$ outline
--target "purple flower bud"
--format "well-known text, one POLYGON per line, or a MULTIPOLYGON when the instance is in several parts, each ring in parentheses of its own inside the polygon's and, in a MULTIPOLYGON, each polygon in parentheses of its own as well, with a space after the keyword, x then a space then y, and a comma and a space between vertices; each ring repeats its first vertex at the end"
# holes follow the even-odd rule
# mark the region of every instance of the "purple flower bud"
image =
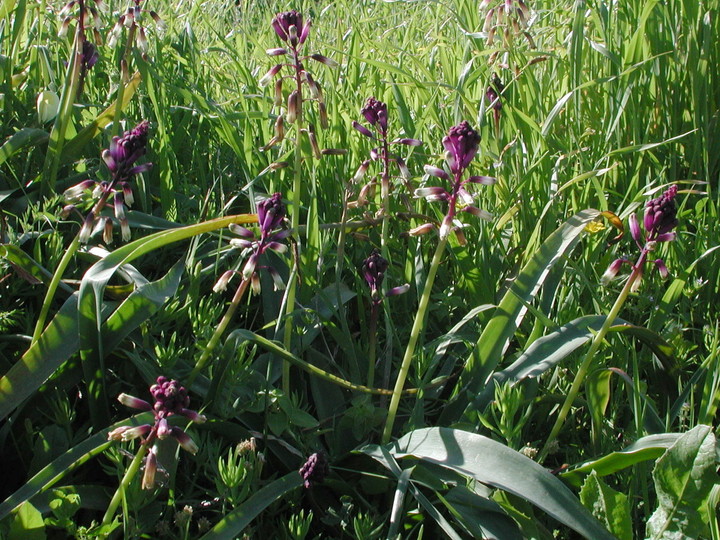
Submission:
POLYGON ((359 183, 364 177, 369 166, 370 162, 369 160, 365 160, 358 169, 351 181, 354 183, 359 183))
POLYGON ((419 188, 415 190, 414 194, 416 198, 426 198, 429 202, 442 201, 447 201, 450 195, 444 188, 438 187, 427 187, 423 188, 419 188))
POLYGON ((366 103, 361 109, 361 113, 370 124, 374 126, 379 126, 381 132, 385 133, 387 130, 388 123, 387 105, 384 103, 377 100, 373 97, 369 97, 366 103))
POLYGON ((642 235, 637 217, 633 212, 629 217, 628 222, 632 237, 639 245, 642 241, 642 235))
POLYGON ((303 479, 305 488, 309 488, 316 483, 322 483, 327 475, 329 474, 329 464, 327 458, 323 452, 319 452, 311 455, 299 470, 299 472, 303 479))
POLYGON ((145 470, 142 481, 142 489, 153 489, 155 485, 155 477, 157 469, 157 457, 154 445, 150 449, 145 460, 145 470))
POLYGON ((497 179, 493 177, 485 176, 473 176, 468 178, 466 182, 471 183, 475 183, 483 185, 492 185, 496 183, 497 179))
POLYGON ((243 279, 247 279, 254 275, 257 264, 258 256, 255 252, 247 260, 242 272, 243 279))
POLYGON ((129 396, 128 394, 120 394, 118 397, 118 401, 127 407, 129 407, 132 409, 137 409, 141 411, 152 411, 152 406, 148 402, 143 399, 137 398, 133 396, 129 396))
POLYGON ((283 48, 270 48, 272 49, 267 49, 266 52, 269 56, 278 56, 287 54, 287 50, 283 48))
POLYGON ((676 216, 677 211, 674 200, 678 190, 676 185, 672 185, 668 190, 659 197, 646 203, 644 218, 644 225, 649 238, 656 239, 660 235, 671 232, 678 224, 676 216))
POLYGON ((375 137, 369 129, 355 121, 353 121, 352 126, 358 131, 362 134, 369 138, 374 139, 375 137))
POLYGON ((319 54, 313 54, 309 56, 311 57, 310 58, 323 64, 333 68, 340 66, 337 62, 323 55, 319 54))
POLYGON ((463 206, 462 210, 471 214, 474 216, 487 221, 491 221, 494 217, 492 214, 484 210, 478 208, 472 205, 468 205, 464 207, 463 206))
POLYGON ((410 288, 410 284, 403 284, 405 285, 398 286, 391 289, 386 292, 386 296, 388 297, 395 296, 406 293, 410 288))
POLYGON ((630 263, 625 259, 617 259, 611 263, 601 278, 601 283, 606 286, 611 280, 615 278, 624 263, 630 263))
POLYGON ((106 164, 117 180, 123 181, 128 179, 131 174, 134 163, 146 153, 149 127, 149 121, 142 121, 133 129, 124 133, 122 137, 114 137, 108 150, 102 154, 106 164))
POLYGON ((652 262, 654 262, 656 268, 660 274, 661 278, 663 279, 667 279, 669 275, 669 272, 663 260, 659 258, 652 262))
POLYGON ((173 414, 180 414, 182 410, 187 408, 189 404, 189 397, 185 388, 181 386, 179 382, 175 380, 169 380, 165 377, 161 376, 157 378, 156 384, 150 386, 150 391, 155 400, 154 409, 161 418, 169 416, 173 414))
POLYGON ((103 233, 103 241, 107 244, 111 244, 113 237, 113 224, 110 218, 104 218, 103 233))
POLYGON ((286 288, 284 283, 278 271, 272 266, 269 266, 266 268, 273 281, 274 286, 274 290, 283 290, 286 288))
POLYGON ((224 272, 214 285, 212 290, 216 293, 225 291, 230 280, 236 272, 233 270, 228 270, 224 272))
POLYGON ((171 432, 170 427, 168 423, 167 418, 160 418, 157 424, 157 436, 162 440, 168 437, 171 432))
POLYGON ((391 144, 401 144, 409 146, 420 146, 422 145, 422 141, 418 140, 419 139, 407 138, 399 138, 392 141, 391 144))
POLYGON ((447 172, 440 168, 428 165, 424 165, 424 169, 427 174, 440 178, 444 180, 448 180, 449 176, 447 172))
POLYGON ((94 180, 89 179, 78 183, 78 184, 67 189, 63 194, 66 201, 76 201, 82 198, 86 191, 95 186, 97 182, 94 180))
POLYGON ((480 139, 480 135, 471 127, 467 121, 463 121, 458 125, 451 128, 447 136, 443 140, 443 144, 448 154, 447 162, 452 172, 456 174, 461 172, 468 167, 478 150, 480 139))
POLYGON ((196 454, 199 449, 196 443, 192 440, 190 436, 180 428, 174 425, 170 430, 170 434, 175 438, 182 448, 192 454, 196 454))
POLYGON ((263 87, 267 86, 275 75, 279 72, 283 65, 281 64, 277 64, 270 69, 259 81, 259 86, 263 87))
POLYGON ((248 239, 254 239, 255 237, 254 233, 250 230, 238 224, 232 223, 228 227, 231 232, 243 238, 248 239))
POLYGON ((291 28, 294 27, 294 33, 297 35, 303 27, 303 16, 295 10, 291 10, 277 15, 272 20, 271 25, 280 39, 287 42, 290 38, 291 28))
POLYGON ((389 265, 388 261, 381 256, 379 250, 374 249, 370 256, 363 262, 362 269, 363 276, 365 280, 370 288, 373 299, 377 299, 384 279, 384 275, 389 265))
POLYGON ((289 123, 294 123, 300 110, 301 104, 297 90, 293 90, 288 97, 286 118, 289 123))
POLYGON ((262 238, 266 238, 275 230, 281 227, 285 216, 285 207, 282 201, 282 194, 276 193, 270 197, 258 203, 257 208, 258 221, 260 228, 262 238))
POLYGON ((425 223, 409 230, 408 233, 411 236, 420 236, 428 233, 434 229, 435 225, 431 223, 425 223))

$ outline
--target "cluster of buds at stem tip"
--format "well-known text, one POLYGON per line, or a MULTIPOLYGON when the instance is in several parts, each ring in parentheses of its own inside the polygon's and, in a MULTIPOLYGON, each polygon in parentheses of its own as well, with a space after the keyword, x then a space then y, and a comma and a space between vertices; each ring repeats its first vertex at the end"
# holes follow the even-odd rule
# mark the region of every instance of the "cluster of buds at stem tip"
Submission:
POLYGON ((531 47, 536 48, 531 35, 527 30, 529 26, 531 13, 528 7, 523 0, 503 0, 499 2, 491 0, 483 0, 480 4, 480 10, 486 14, 482 31, 486 36, 486 46, 493 47, 497 34, 501 33, 505 46, 509 46, 514 36, 524 35, 531 47))
POLYGON ((84 219, 79 238, 81 243, 87 243, 94 230, 103 230, 103 239, 107 244, 112 242, 113 223, 111 217, 100 215, 107 204, 113 204, 115 219, 119 222, 123 241, 130 240, 130 229, 126 214, 126 207, 130 207, 134 201, 131 181, 134 176, 148 170, 152 167, 151 163, 136 165, 136 161, 146 154, 149 126, 148 121, 142 121, 133 129, 113 138, 108 149, 103 151, 102 156, 111 176, 110 181, 100 181, 89 179, 67 189, 64 193, 65 200, 70 203, 63 210, 63 215, 67 216, 80 205, 91 208, 84 219))
POLYGON ((304 482, 304 488, 309 489, 313 484, 322 483, 329 473, 329 465, 327 457, 323 452, 316 452, 309 456, 306 461, 299 470, 299 472, 304 482))
MULTIPOLYGON (((310 20, 305 20, 301 13, 292 10, 276 15, 272 21, 272 26, 279 38, 286 44, 282 47, 267 49, 267 55, 274 57, 286 57, 288 62, 275 64, 259 81, 260 86, 268 86, 275 78, 273 102, 277 107, 285 106, 285 114, 278 116, 275 125, 275 135, 263 149, 267 149, 283 140, 285 122, 292 124, 303 116, 303 105, 305 101, 316 101, 320 126, 324 129, 328 127, 327 109, 322 89, 318 83, 304 65, 305 60, 313 60, 331 67, 337 67, 337 63, 328 57, 318 54, 301 55, 301 50, 309 35, 311 26, 310 20), (283 87, 286 81, 291 81, 292 87, 286 96, 283 87), (307 88, 307 97, 303 91, 303 87, 307 88), (285 67, 288 73, 281 73, 285 67)), ((338 153, 332 150, 321 153, 338 153)))
MULTIPOLYGON (((358 132, 376 142, 379 145, 370 151, 370 159, 363 162, 352 179, 352 183, 356 184, 362 181, 369 167, 371 161, 378 161, 384 165, 383 177, 389 175, 388 167, 391 162, 397 166, 401 178, 407 183, 410 178, 410 172, 404 160, 399 156, 389 152, 390 145, 404 145, 413 147, 422 145, 422 141, 412 138, 396 138, 389 141, 388 134, 388 113, 387 104, 378 100, 374 97, 369 97, 360 111, 370 128, 354 120, 352 125, 358 132)), ((374 178, 361 189, 357 200, 350 203, 350 207, 364 206, 373 198, 377 182, 374 178)), ((389 182, 389 177, 384 179, 389 182)))
POLYGON ((492 80, 486 89, 485 96, 485 106, 489 107, 493 112, 494 123, 496 131, 499 129, 499 124, 501 112, 503 106, 501 96, 505 88, 502 82, 495 73, 492 80))
POLYGON ((142 399, 122 393, 118 397, 118 401, 124 405, 134 409, 147 412, 152 411, 155 418, 154 423, 137 426, 122 426, 108 433, 108 440, 125 441, 141 438, 141 444, 149 448, 145 464, 145 470, 142 483, 143 489, 152 489, 155 485, 155 475, 158 466, 156 441, 171 437, 175 439, 183 449, 193 454, 198 451, 198 447, 188 434, 179 427, 169 425, 168 418, 175 415, 183 416, 196 423, 204 423, 207 417, 189 409, 189 397, 186 389, 177 381, 160 376, 150 388, 150 392, 154 400, 152 404, 142 399))
POLYGON ((276 290, 284 289, 285 285, 278 271, 272 266, 257 266, 261 257, 267 250, 282 254, 287 251, 287 246, 283 241, 292 234, 290 230, 284 228, 285 222, 286 209, 280 193, 275 193, 270 197, 261 201, 257 205, 257 213, 259 229, 259 237, 252 231, 238 224, 231 224, 228 229, 239 237, 230 240, 230 244, 234 247, 243 249, 243 254, 250 254, 242 271, 230 270, 224 272, 213 287, 214 292, 224 291, 235 274, 240 273, 244 280, 250 279, 253 289, 256 293, 260 293, 260 280, 257 270, 265 269, 272 278, 276 290))
POLYGON ((636 214, 632 213, 629 218, 629 226, 632 237, 640 251, 639 257, 635 264, 625 258, 619 258, 612 262, 602 277, 602 282, 605 286, 617 275, 623 265, 628 264, 634 272, 634 280, 631 286, 631 291, 636 292, 640 285, 644 266, 648 261, 653 264, 663 279, 667 278, 669 273, 664 261, 660 258, 649 261, 649 255, 656 249, 658 244, 675 240, 677 234, 673 230, 678 224, 675 198, 678 192, 677 186, 673 184, 660 196, 646 203, 643 218, 642 227, 636 214))
POLYGON ((146 16, 150 16, 158 32, 163 32, 166 27, 165 23, 155 11, 145 9, 141 7, 142 0, 132 0, 132 5, 120 16, 110 32, 108 40, 108 47, 113 48, 116 46, 124 28, 127 28, 135 45, 141 52, 144 56, 148 51, 148 28, 143 24, 146 16))
POLYGON ((59 13, 59 17, 63 19, 58 32, 59 38, 67 35, 70 26, 73 20, 77 20, 77 27, 80 37, 84 42, 86 38, 85 33, 90 31, 95 42, 101 45, 102 41, 99 30, 102 24, 100 16, 100 11, 104 11, 106 7, 103 0, 71 0, 64 5, 59 13), (72 16, 72 12, 77 8, 77 14, 72 16))
MULTIPOLYGON (((362 274, 370 289, 372 301, 375 306, 382 302, 383 296, 381 290, 386 271, 389 264, 387 260, 381 256, 378 250, 374 249, 370 256, 363 262, 362 269, 362 274)), ((391 289, 386 292, 384 296, 389 297, 405 293, 409 288, 409 284, 405 284, 391 289)))
MULTIPOLYGON (((456 221, 457 212, 465 212, 477 217, 488 220, 492 219, 492 215, 474 205, 474 196, 465 188, 470 184, 492 185, 496 182, 495 178, 487 176, 473 176, 463 179, 463 174, 478 151, 480 139, 480 135, 464 120, 458 125, 451 128, 447 136, 443 138, 443 145, 445 149, 445 160, 447 169, 426 165, 425 172, 430 176, 436 177, 450 182, 451 187, 449 191, 442 187, 423 187, 415 190, 415 197, 424 198, 430 202, 440 201, 448 203, 448 209, 440 227, 440 236, 443 240, 454 230, 460 244, 465 245, 465 239, 461 229, 462 225, 456 221)), ((410 231, 411 235, 425 234, 433 228, 432 224, 427 223, 417 227, 410 231)))

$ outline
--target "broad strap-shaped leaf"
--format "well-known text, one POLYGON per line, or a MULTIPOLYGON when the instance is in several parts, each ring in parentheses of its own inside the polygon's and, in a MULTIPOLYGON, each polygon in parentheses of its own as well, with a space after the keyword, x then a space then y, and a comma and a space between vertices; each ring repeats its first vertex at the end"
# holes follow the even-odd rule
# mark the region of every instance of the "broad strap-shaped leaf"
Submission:
POLYGON ((71 448, 37 473, 22 487, 5 500, 0 506, 0 519, 4 518, 24 502, 29 500, 39 493, 50 488, 81 465, 107 448, 114 443, 107 440, 107 434, 118 427, 128 425, 140 425, 151 422, 153 418, 152 413, 147 412, 119 422, 104 429, 71 448))
POLYGON ((11 136, 7 140, 0 148, 0 166, 9 158, 22 149, 29 146, 34 146, 47 143, 49 136, 48 132, 44 130, 36 128, 22 128, 11 136))
POLYGON ((253 214, 240 214, 216 219, 184 227, 158 232, 137 240, 119 248, 92 266, 86 273, 81 283, 78 303, 79 319, 80 351, 87 385, 91 416, 96 429, 107 423, 105 411, 106 406, 104 372, 105 343, 102 330, 102 319, 103 293, 110 279, 122 266, 141 256, 161 247, 202 234, 227 227, 231 223, 244 224, 256 222, 258 218, 253 214))
POLYGON ((526 304, 530 304, 552 268, 559 260, 572 250, 579 240, 586 226, 601 214, 596 210, 588 209, 577 213, 550 235, 526 264, 502 299, 495 311, 492 318, 485 327, 467 362, 462 381, 469 386, 470 392, 476 392, 483 387, 499 362, 511 339, 527 311, 526 304))
POLYGON ((557 478, 537 463, 502 444, 480 435, 448 428, 437 427, 416 430, 404 436, 395 443, 384 448, 372 445, 360 450, 383 463, 383 451, 388 452, 396 459, 415 458, 448 468, 482 483, 514 494, 530 502, 564 525, 593 540, 613 539, 612 535, 585 509, 575 495, 557 478))
POLYGON ((650 435, 642 438, 620 451, 611 453, 600 458, 586 462, 565 472, 560 474, 562 478, 576 486, 580 487, 585 475, 595 470, 599 477, 612 474, 640 462, 655 459, 659 457, 678 440, 681 434, 669 433, 650 435))
POLYGON ((653 474, 658 501, 658 507, 647 523, 646 536, 653 540, 678 540, 701 537, 709 537, 709 523, 710 517, 706 503, 711 491, 718 481, 717 470, 717 449, 716 439, 710 426, 699 425, 681 436, 665 453, 657 462, 653 474))
POLYGON ((241 505, 226 515, 206 534, 200 540, 231 540, 238 538, 240 534, 250 522, 271 504, 293 490, 303 485, 303 479, 297 471, 293 471, 271 483, 258 491, 250 497, 241 505))
POLYGON ((584 506, 590 510, 619 540, 633 540, 630 505, 626 495, 607 486, 594 471, 587 478, 580 492, 580 499, 584 506))

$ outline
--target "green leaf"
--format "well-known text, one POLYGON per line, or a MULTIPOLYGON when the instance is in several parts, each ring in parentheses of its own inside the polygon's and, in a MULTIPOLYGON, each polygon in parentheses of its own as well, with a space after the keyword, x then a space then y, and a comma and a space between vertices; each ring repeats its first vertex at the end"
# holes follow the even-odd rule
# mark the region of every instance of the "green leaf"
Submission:
POLYGON ((463 486, 452 488, 445 496, 439 496, 442 501, 450 511, 465 527, 468 532, 475 538, 501 538, 505 540, 522 540, 522 535, 516 523, 502 508, 497 502, 485 498, 463 486))
POLYGON ((248 524, 272 503, 281 498, 291 491, 303 485, 302 477, 297 472, 293 471, 256 492, 240 506, 222 518, 201 540, 232 540, 238 537, 248 524))
POLYGON ((613 371, 606 369, 600 369, 590 374, 585 382, 586 393, 586 397, 588 404, 588 408, 592 418, 593 426, 597 427, 601 425, 610 399, 610 381, 613 371))
POLYGON ((37 473, 28 482, 9 497, 0 506, 0 520, 8 515, 26 501, 51 487, 90 459, 103 451, 114 443, 107 440, 107 434, 118 427, 129 425, 135 426, 151 422, 153 418, 152 413, 147 412, 122 421, 108 427, 71 448, 37 473))
POLYGON ((713 487, 717 482, 716 466, 717 450, 715 437, 710 426, 699 425, 681 436, 656 463, 653 474, 658 501, 658 507, 647 523, 646 535, 653 540, 677 540, 707 536, 709 532, 709 515, 706 503, 713 487))
POLYGON ((514 494, 530 502, 566 526, 587 537, 597 540, 614 538, 582 505, 569 489, 557 478, 539 464, 502 444, 477 434, 448 428, 437 427, 416 430, 404 436, 396 442, 386 447, 371 445, 360 450, 384 464, 388 461, 383 456, 383 450, 398 459, 412 457, 448 468, 482 483, 514 494))
POLYGON ((10 526, 8 536, 8 540, 46 540, 45 527, 42 515, 33 505, 26 501, 18 510, 10 526))
POLYGON ((621 451, 611 453, 598 459, 586 462, 565 472, 560 474, 561 477, 574 485, 579 487, 585 474, 595 471, 600 476, 612 474, 640 462, 655 459, 661 456, 663 452, 675 443, 680 436, 680 434, 666 433, 643 437, 621 451))
POLYGON ((45 130, 34 128, 22 128, 11 136, 0 148, 0 165, 20 150, 29 146, 34 146, 47 143, 49 135, 45 130))
POLYGON ((244 224, 256 222, 257 218, 255 214, 240 214, 216 219, 188 226, 158 232, 137 240, 119 248, 99 261, 86 272, 80 286, 78 305, 79 317, 80 351, 85 374, 92 419, 96 428, 107 423, 104 358, 107 350, 102 329, 102 319, 103 293, 110 279, 120 267, 143 255, 161 247, 205 233, 224 228, 233 223, 244 224))
POLYGON ((628 499, 626 495, 615 490, 606 485, 594 471, 587 478, 580 492, 580 499, 583 505, 591 511, 593 515, 597 518, 620 540, 633 540, 632 528, 631 513, 628 499))
MULTIPOLYGON (((466 362, 466 368, 461 377, 461 382, 468 386, 469 394, 475 394, 488 385, 488 379, 500 361, 511 339, 527 311, 527 307, 533 300, 537 292, 557 262, 574 248, 584 231, 586 226, 600 215, 600 211, 589 209, 577 213, 550 235, 526 264, 500 302, 491 319, 486 326, 466 362)), ((445 416, 451 416, 456 413, 455 407, 447 407, 445 416)))

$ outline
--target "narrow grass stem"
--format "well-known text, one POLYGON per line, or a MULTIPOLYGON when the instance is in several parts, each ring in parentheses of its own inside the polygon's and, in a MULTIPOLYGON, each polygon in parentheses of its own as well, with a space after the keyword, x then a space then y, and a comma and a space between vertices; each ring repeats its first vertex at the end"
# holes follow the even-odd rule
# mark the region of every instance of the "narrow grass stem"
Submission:
POLYGON ((148 451, 148 445, 142 444, 139 449, 133 460, 128 468, 112 498, 104 515, 102 525, 106 525, 110 524, 129 484, 133 480, 140 468, 143 460, 148 451))
POLYGON ((251 281, 251 276, 243 280, 236 291, 234 296, 223 317, 217 327, 191 374, 188 379, 188 386, 190 386, 198 375, 206 365, 211 355, 231 321, 251 281))
POLYGON ((372 387, 374 383, 376 356, 377 336, 377 325, 379 314, 379 305, 373 302, 371 309, 368 331, 368 359, 367 386, 372 387))
POLYGON ((126 42, 120 62, 120 80, 118 86, 116 97, 116 102, 111 133, 112 137, 120 134, 120 119, 122 112, 124 98, 125 86, 129 82, 128 77, 129 71, 127 61, 131 48, 135 38, 136 28, 136 24, 133 24, 129 29, 126 42))
POLYGON ((80 246, 79 235, 76 235, 62 257, 50 281, 34 330, 32 338, 32 345, 38 340, 44 329, 45 323, 54 297, 63 275, 68 265, 80 246))
POLYGON ((623 288, 616 299, 602 326, 593 339, 586 356, 576 374, 571 387, 561 408, 554 425, 539 455, 538 461, 542 463, 548 453, 548 449, 561 430, 572 406, 591 367, 596 354, 607 333, 619 314, 628 297, 635 282, 642 277, 642 269, 646 255, 644 252, 635 266, 623 288))
POLYGON ((382 438, 382 445, 390 441, 399 403, 417 344, 424 325, 425 318, 434 281, 438 269, 449 237, 441 236, 432 260, 413 324, 410 336, 392 394, 382 438))
MULTIPOLYGON (((41 194, 46 197, 53 193, 57 178, 61 155, 65 140, 68 125, 71 121, 72 111, 79 85, 83 54, 84 32, 82 25, 78 24, 73 45, 72 55, 66 73, 65 82, 61 93, 59 110, 49 137, 47 152, 43 169, 41 194)), ((80 20, 83 18, 81 13, 80 20)))
MULTIPOLYGON (((297 50, 293 50, 297 75, 295 75, 297 95, 296 101, 295 136, 295 153, 294 158, 292 211, 291 220, 291 227, 294 231, 298 231, 300 222, 300 197, 302 170, 302 152, 303 110, 301 66, 297 50)), ((288 284, 283 345, 289 351, 291 350, 292 332, 293 327, 290 318, 294 308, 296 295, 297 279, 291 279, 288 284)), ((290 391, 290 364, 284 362, 282 370, 282 388, 287 395, 290 391)), ((302 242, 299 234, 296 239, 297 243, 297 256, 294 262, 297 270, 300 264, 300 257, 302 242)), ((295 275, 299 274, 296 270, 295 275)))

